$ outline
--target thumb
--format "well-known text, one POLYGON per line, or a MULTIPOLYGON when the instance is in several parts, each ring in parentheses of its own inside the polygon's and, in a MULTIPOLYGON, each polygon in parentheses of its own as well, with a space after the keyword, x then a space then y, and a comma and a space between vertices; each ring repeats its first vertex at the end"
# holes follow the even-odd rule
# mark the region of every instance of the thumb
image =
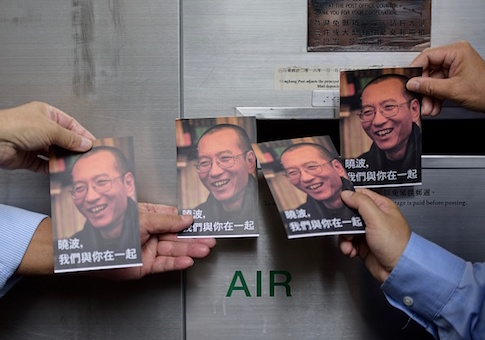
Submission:
POLYGON ((352 208, 357 210, 364 220, 367 226, 371 225, 376 223, 382 213, 381 208, 376 204, 376 200, 380 197, 377 193, 367 189, 360 189, 360 192, 355 192, 348 190, 342 191, 341 197, 345 204, 352 208))
POLYGON ((51 144, 57 145, 65 149, 78 152, 84 152, 89 150, 92 148, 93 144, 92 140, 75 133, 56 124, 55 125, 55 129, 52 136, 51 144))
POLYGON ((140 228, 146 230, 150 234, 155 234, 176 233, 183 230, 191 225, 193 221, 192 215, 179 215, 165 214, 145 212, 146 213, 140 212, 140 228))
POLYGON ((450 85, 450 79, 442 79, 426 77, 414 77, 407 82, 406 87, 409 91, 420 93, 425 95, 442 99, 451 97, 450 89, 452 88, 450 85))

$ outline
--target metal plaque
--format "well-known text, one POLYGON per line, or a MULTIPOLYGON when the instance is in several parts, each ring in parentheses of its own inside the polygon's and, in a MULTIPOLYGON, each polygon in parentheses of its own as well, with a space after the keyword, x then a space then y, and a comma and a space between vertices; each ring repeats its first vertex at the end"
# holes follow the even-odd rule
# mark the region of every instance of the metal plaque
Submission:
POLYGON ((329 0, 308 0, 308 52, 337 51, 420 51, 429 46, 430 42, 431 22, 431 0, 404 0, 386 1, 364 0, 347 0, 343 1, 329 0))

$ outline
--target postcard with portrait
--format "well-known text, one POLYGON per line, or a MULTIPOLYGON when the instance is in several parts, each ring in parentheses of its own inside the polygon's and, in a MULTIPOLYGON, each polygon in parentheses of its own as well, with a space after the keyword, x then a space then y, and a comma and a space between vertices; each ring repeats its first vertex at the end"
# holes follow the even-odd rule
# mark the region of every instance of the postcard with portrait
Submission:
POLYGON ((215 237, 219 238, 242 237, 255 237, 259 235, 258 218, 258 191, 256 158, 251 144, 256 142, 256 117, 234 117, 179 119, 175 120, 176 134, 178 194, 178 207, 180 214, 193 215, 194 221, 190 227, 179 233, 177 237, 215 237))
POLYGON ((422 68, 414 67, 397 67, 395 68, 382 68, 345 71, 340 71, 340 136, 341 156, 344 161, 344 165, 350 179, 355 187, 380 187, 421 185, 421 156, 422 152, 421 95, 407 90, 405 85, 409 79, 422 74, 422 68))
POLYGON ((253 146, 264 176, 267 182, 281 217, 289 239, 329 235, 346 234, 360 234, 365 232, 364 221, 356 210, 352 209, 345 205, 340 196, 343 190, 355 190, 346 173, 340 158, 329 136, 317 136, 258 143, 253 146))
POLYGON ((55 273, 142 266, 142 257, 140 241, 139 221, 135 180, 133 138, 127 137, 94 140, 92 149, 85 153, 74 153, 58 147, 51 147, 49 161, 52 222, 54 245, 54 253, 55 273))

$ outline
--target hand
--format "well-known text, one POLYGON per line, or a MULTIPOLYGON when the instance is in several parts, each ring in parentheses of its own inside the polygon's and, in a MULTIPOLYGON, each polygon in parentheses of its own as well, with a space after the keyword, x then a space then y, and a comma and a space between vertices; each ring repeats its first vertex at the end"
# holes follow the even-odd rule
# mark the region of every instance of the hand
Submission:
MULTIPOLYGON (((186 239, 177 239, 177 232, 187 228, 193 221, 192 216, 183 216, 177 215, 177 209, 170 206, 146 203, 138 203, 143 266, 119 269, 93 271, 88 273, 108 279, 120 279, 124 280, 137 279, 150 274, 176 270, 182 270, 192 266, 194 262, 193 258, 202 258, 208 255, 211 249, 217 242, 212 238, 186 239)), ((53 243, 52 222, 51 218, 45 218, 38 226, 19 266, 15 273, 19 275, 50 275, 54 274, 53 251, 53 243)), ((86 272, 80 273, 86 275, 86 272)))
POLYGON ((96 138, 73 118, 56 108, 41 102, 33 102, 12 108, 0 110, 0 168, 13 169, 26 169, 48 173, 48 162, 37 155, 48 156, 49 145, 57 145, 69 150, 82 152, 89 150, 92 146, 92 140, 96 138))
POLYGON ((416 67, 423 67, 423 77, 416 77, 409 80, 407 84, 408 90, 421 93, 425 95, 422 102, 422 114, 434 116, 438 115, 441 109, 441 104, 444 99, 448 99, 456 102, 466 108, 471 110, 485 112, 485 96, 483 96, 483 90, 485 87, 485 61, 468 42, 462 41, 453 44, 434 48, 426 49, 416 57, 410 65, 416 67))
POLYGON ((139 213, 142 253, 142 258, 143 266, 120 269, 100 271, 105 278, 127 280, 134 279, 138 279, 150 274, 160 273, 170 271, 187 269, 194 264, 194 258, 201 258, 206 257, 209 253, 211 248, 215 246, 216 242, 215 238, 197 238, 193 239, 181 238, 177 238, 177 232, 189 227, 193 221, 192 216, 181 216, 177 214, 177 208, 163 205, 146 203, 138 203, 139 213))
POLYGON ((367 268, 374 277, 382 282, 386 280, 390 273, 397 263, 405 248, 410 238, 411 232, 408 224, 398 207, 391 200, 372 191, 367 189, 356 189, 356 192, 348 191, 343 191, 341 195, 344 202, 350 207, 358 210, 365 222, 366 226, 366 230, 365 235, 352 236, 342 234, 339 238, 339 245, 343 254, 351 258, 353 258, 357 256, 363 260, 367 268))

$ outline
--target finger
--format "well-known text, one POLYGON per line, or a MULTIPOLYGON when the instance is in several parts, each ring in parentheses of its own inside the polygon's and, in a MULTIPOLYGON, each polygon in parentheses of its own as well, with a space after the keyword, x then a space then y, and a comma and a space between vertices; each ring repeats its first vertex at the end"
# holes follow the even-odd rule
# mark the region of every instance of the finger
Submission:
POLYGON ((387 219, 386 215, 399 210, 395 204, 388 198, 368 189, 357 189, 356 192, 347 190, 342 192, 341 196, 343 201, 350 207, 358 210, 359 213, 365 221, 367 234, 369 231, 370 233, 369 226, 380 227, 382 221, 387 219))
POLYGON ((442 107, 442 103, 443 101, 437 98, 431 98, 432 106, 432 108, 429 115, 432 116, 437 116, 441 111, 442 107))
POLYGON ((163 214, 176 215, 178 212, 177 208, 170 206, 166 205, 158 204, 143 202, 139 202, 138 205, 139 212, 147 212, 163 214))
POLYGON ((213 248, 216 244, 216 239, 214 238, 179 238, 176 234, 170 233, 166 233, 168 234, 159 234, 158 236, 158 240, 161 241, 186 242, 184 243, 198 243, 203 244, 211 248, 213 248))
POLYGON ((441 110, 442 102, 441 100, 433 97, 425 96, 422 99, 421 107, 422 115, 425 116, 435 116, 439 114, 441 110))
MULTIPOLYGON (((449 70, 445 69, 439 69, 429 74, 429 77, 435 79, 447 79, 449 74, 449 70)), ((427 77, 422 76, 425 78, 427 77)))
POLYGON ((210 247, 204 244, 198 243, 191 243, 172 241, 159 241, 157 247, 157 255, 160 256, 173 256, 171 257, 188 256, 194 258, 202 258, 207 256, 210 252, 210 247))
POLYGON ((54 125, 51 131, 50 140, 50 144, 59 146, 65 149, 78 152, 84 152, 89 150, 92 148, 93 144, 92 140, 81 136, 62 127, 58 125, 54 125))
POLYGON ((364 219, 371 218, 373 214, 381 212, 374 202, 375 195, 377 195, 372 191, 365 189, 361 189, 355 192, 348 190, 346 190, 341 193, 341 197, 345 204, 354 209, 357 209, 364 219))
POLYGON ((153 274, 157 273, 161 273, 169 271, 173 271, 184 270, 190 267, 194 264, 194 260, 190 257, 186 256, 178 257, 169 257, 161 256, 156 258, 153 264, 151 272, 153 274))
POLYGON ((140 215, 140 226, 142 227, 150 234, 176 233, 190 226, 193 221, 192 216, 188 215, 175 215, 165 214, 151 213, 142 212, 140 215))
POLYGON ((410 66, 415 67, 422 67, 426 70, 430 68, 449 68, 453 60, 451 51, 453 51, 453 49, 446 46, 442 46, 440 47, 436 47, 423 50, 410 64, 410 66))
POLYGON ((188 268, 194 264, 194 261, 190 255, 185 255, 191 251, 178 246, 172 246, 167 242, 159 248, 159 244, 162 244, 156 238, 152 237, 148 241, 143 248, 143 270, 149 270, 146 273, 142 273, 139 277, 149 274, 153 274, 177 270, 183 270, 188 268))
POLYGON ((53 106, 47 104, 47 114, 49 118, 64 128, 69 130, 79 135, 89 139, 94 140, 95 136, 92 134, 85 128, 75 119, 59 109, 53 106))
POLYGON ((340 237, 339 237, 338 241, 339 247, 341 251, 344 255, 349 257, 352 258, 356 256, 357 255, 357 251, 354 247, 351 241, 344 239, 346 238, 340 237))
POLYGON ((414 77, 409 80, 406 85, 407 89, 411 91, 420 93, 425 95, 430 96, 436 97, 441 99, 446 98, 452 98, 451 88, 452 90, 453 81, 449 79, 442 79, 427 77, 414 77))
POLYGON ((47 104, 47 115, 55 124, 53 124, 52 132, 50 140, 51 144, 57 145, 61 147, 72 151, 83 152, 90 150, 92 147, 92 141, 96 138, 73 118, 56 108, 47 104))

